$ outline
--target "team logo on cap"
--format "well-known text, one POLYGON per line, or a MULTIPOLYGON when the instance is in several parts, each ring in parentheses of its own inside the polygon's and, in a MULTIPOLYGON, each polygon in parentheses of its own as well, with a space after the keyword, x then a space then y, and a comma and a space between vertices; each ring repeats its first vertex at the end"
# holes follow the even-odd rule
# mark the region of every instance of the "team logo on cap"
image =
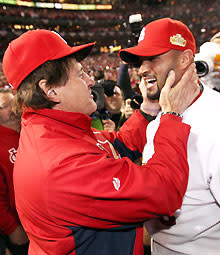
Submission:
POLYGON ((181 34, 177 34, 175 35, 170 37, 170 40, 171 44, 183 47, 185 47, 187 42, 182 36, 181 34))
POLYGON ((138 41, 138 43, 144 39, 145 35, 145 26, 141 31, 138 41))

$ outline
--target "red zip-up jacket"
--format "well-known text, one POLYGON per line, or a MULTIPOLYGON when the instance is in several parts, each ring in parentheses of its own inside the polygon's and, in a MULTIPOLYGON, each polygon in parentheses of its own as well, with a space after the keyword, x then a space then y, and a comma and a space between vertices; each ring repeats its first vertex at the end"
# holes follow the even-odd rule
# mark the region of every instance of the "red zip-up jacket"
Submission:
POLYGON ((180 207, 187 185, 188 169, 186 148, 190 127, 182 123, 180 117, 164 115, 161 119, 161 123, 155 138, 155 154, 146 166, 135 165, 128 157, 121 158, 112 144, 124 152, 126 147, 131 152, 142 152, 146 139, 146 127, 148 123, 138 110, 132 116, 122 127, 117 134, 91 129, 91 118, 83 114, 66 112, 57 110, 43 109, 44 110, 28 111, 23 114, 21 134, 14 172, 14 179, 16 203, 21 221, 30 240, 29 255, 63 255, 67 254, 100 255, 143 255, 143 248, 142 223, 149 218, 159 217, 163 215, 172 215, 180 207))
POLYGON ((8 235, 12 233, 16 228, 19 224, 19 221, 15 206, 14 192, 13 181, 13 169, 17 150, 19 138, 19 134, 15 131, 11 129, 7 128, 3 126, 0 126, 0 234, 4 235, 8 235))

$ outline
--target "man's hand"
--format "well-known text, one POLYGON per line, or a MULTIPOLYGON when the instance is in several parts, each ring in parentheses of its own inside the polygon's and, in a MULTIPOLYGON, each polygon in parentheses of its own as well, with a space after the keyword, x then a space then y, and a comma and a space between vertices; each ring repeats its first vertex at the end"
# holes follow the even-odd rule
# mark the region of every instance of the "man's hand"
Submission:
POLYGON ((200 90, 198 83, 198 77, 196 71, 195 65, 194 63, 189 66, 189 67, 184 74, 179 82, 173 87, 172 87, 175 81, 175 75, 174 71, 170 71, 170 72, 166 81, 165 85, 161 91, 159 103, 163 112, 175 112, 181 114, 186 110, 186 109, 193 101, 199 94, 200 90))
POLYGON ((12 244, 19 245, 23 245, 27 243, 28 242, 28 238, 22 226, 20 224, 9 236, 9 238, 12 244))
POLYGON ((131 104, 131 99, 129 98, 125 100, 125 105, 124 109, 125 117, 126 119, 130 118, 134 111, 135 110, 131 107, 130 102, 131 104))
POLYGON ((110 120, 112 119, 108 119, 106 120, 102 120, 103 126, 105 131, 106 130, 108 131, 111 132, 115 131, 116 127, 114 121, 110 120))

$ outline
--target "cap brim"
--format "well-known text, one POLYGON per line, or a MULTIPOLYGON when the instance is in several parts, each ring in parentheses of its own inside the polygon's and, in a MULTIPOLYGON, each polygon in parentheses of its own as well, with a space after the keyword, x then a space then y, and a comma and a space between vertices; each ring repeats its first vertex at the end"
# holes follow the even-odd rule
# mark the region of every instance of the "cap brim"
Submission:
POLYGON ((71 47, 70 47, 64 51, 59 53, 55 56, 54 55, 53 60, 61 58, 69 55, 74 54, 74 55, 79 62, 81 61, 89 55, 92 49, 95 44, 95 42, 90 43, 77 46, 71 47))
POLYGON ((170 48, 168 47, 164 48, 160 47, 148 47, 140 45, 136 45, 138 46, 130 47, 132 48, 123 49, 119 51, 119 55, 122 60, 128 63, 135 64, 136 64, 140 63, 141 59, 139 58, 144 57, 149 57, 159 55, 164 53, 170 50, 170 48))
POLYGON ((73 47, 78 49, 73 50, 75 51, 73 52, 76 57, 78 61, 81 61, 89 55, 92 49, 95 44, 95 42, 91 43, 90 43, 79 46, 73 47))

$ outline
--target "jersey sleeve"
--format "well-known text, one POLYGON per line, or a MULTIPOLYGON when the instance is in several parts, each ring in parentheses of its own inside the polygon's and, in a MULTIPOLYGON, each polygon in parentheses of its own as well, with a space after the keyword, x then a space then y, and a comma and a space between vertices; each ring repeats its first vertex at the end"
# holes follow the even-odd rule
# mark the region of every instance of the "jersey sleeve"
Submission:
POLYGON ((149 121, 138 111, 140 110, 136 110, 132 115, 122 126, 116 134, 116 132, 112 132, 110 133, 106 131, 102 131, 103 135, 114 145, 115 149, 119 152, 122 157, 127 157, 134 161, 139 158, 140 158, 145 144, 146 144, 146 128, 149 123, 149 121))
POLYGON ((148 219, 167 215, 172 216, 180 207, 186 190, 188 177, 187 144, 190 127, 180 121, 178 117, 168 116, 163 115, 162 119, 154 140, 155 153, 145 166, 139 166, 135 164, 129 159, 125 157, 116 160, 110 157, 105 153, 99 153, 95 147, 91 150, 84 154, 75 155, 67 160, 61 163, 66 165, 59 174, 53 174, 45 188, 48 189, 48 195, 53 194, 50 198, 50 202, 47 209, 59 223, 74 224, 92 227, 105 228, 127 223, 142 222, 148 219), (74 175, 71 169, 74 169, 74 175))

